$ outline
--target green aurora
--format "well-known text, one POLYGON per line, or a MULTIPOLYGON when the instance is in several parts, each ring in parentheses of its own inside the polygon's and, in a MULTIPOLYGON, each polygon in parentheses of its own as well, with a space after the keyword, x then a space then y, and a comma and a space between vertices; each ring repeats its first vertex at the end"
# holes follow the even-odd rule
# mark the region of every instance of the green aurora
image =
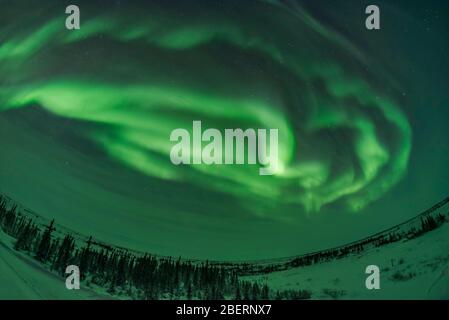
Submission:
MULTIPOLYGON (((244 235, 248 229, 227 231, 233 224, 255 220, 260 234, 272 224, 277 233, 284 231, 282 225, 290 225, 288 233, 299 223, 305 228, 328 215, 347 215, 342 221, 365 215, 365 209, 391 192, 408 172, 414 135, 403 93, 406 89, 395 72, 370 50, 318 18, 294 1, 282 3, 274 1, 197 1, 177 1, 175 5, 160 1, 108 5, 95 2, 81 2, 82 30, 69 31, 64 28, 64 5, 46 1, 39 14, 25 10, 21 0, 7 6, 0 14, 0 74, 5 75, 0 84, 0 117, 11 117, 2 121, 2 142, 13 131, 31 148, 24 152, 17 143, 1 165, 24 167, 37 163, 34 172, 11 175, 2 173, 0 190, 11 193, 34 209, 50 216, 82 233, 92 233, 116 243, 157 252, 201 256, 216 255, 200 248, 205 238, 226 234, 225 239, 244 235), (177 128, 191 128, 192 120, 200 120, 210 128, 275 128, 279 130, 279 170, 272 176, 260 176, 256 167, 248 165, 213 166, 209 165, 174 166, 170 161, 170 132, 177 128), (183 246, 196 247, 192 250, 176 245, 192 236, 199 229, 207 232, 183 246), (167 240, 159 234, 174 234, 171 245, 160 245, 167 240), (37 176, 48 176, 48 181, 37 187, 37 176), (29 196, 38 187, 47 197, 29 196), (33 181, 24 192, 18 181, 33 181), (115 204, 121 209, 120 215, 108 210, 115 204), (24 12, 20 21, 13 18, 15 12, 24 12), (61 197, 45 204, 50 197, 61 197), (201 228, 195 220, 202 220, 201 228)), ((255 248, 251 245, 235 255, 225 245, 216 256, 240 257, 255 248)), ((274 246, 266 252, 268 257, 294 253, 295 245, 278 253, 274 246)), ((316 247, 342 241, 337 235, 316 247)), ((252 256, 264 257, 260 250, 252 256)), ((384 221, 387 226, 397 220, 384 221)))

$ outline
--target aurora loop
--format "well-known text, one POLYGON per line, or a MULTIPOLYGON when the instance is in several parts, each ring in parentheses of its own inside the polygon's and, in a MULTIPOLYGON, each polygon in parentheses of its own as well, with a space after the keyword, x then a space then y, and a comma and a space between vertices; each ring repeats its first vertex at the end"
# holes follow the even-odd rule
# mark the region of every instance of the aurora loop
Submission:
POLYGON ((293 2, 282 4, 276 1, 204 2, 200 11, 189 3, 180 1, 177 6, 167 2, 150 1, 147 10, 139 10, 130 3, 127 11, 117 11, 104 5, 99 9, 92 1, 80 4, 82 15, 81 30, 71 31, 64 29, 64 10, 42 8, 42 15, 29 13, 28 25, 14 23, 12 12, 22 10, 20 1, 0 13, 0 21, 7 26, 0 29, 0 111, 38 106, 57 116, 96 124, 80 135, 96 144, 106 153, 123 164, 151 177, 199 186, 232 195, 246 204, 269 202, 299 204, 308 212, 314 212, 326 205, 341 205, 351 211, 357 211, 380 197, 395 185, 406 172, 411 146, 411 128, 396 99, 395 84, 390 75, 380 70, 375 74, 366 70, 375 64, 375 59, 293 2), (275 128, 279 130, 279 169, 274 176, 260 176, 254 166, 174 166, 170 161, 170 132, 176 128, 190 128, 193 120, 200 120, 210 128, 275 128))

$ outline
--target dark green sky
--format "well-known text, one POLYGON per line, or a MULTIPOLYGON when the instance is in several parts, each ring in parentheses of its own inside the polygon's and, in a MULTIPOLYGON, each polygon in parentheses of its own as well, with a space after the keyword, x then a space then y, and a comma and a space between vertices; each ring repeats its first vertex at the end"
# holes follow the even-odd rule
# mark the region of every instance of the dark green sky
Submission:
POLYGON ((440 1, 412 1, 378 2, 381 12, 381 31, 367 31, 364 27, 366 2, 352 1, 317 1, 280 5, 275 1, 219 1, 133 2, 79 2, 82 18, 80 31, 69 31, 64 28, 64 3, 45 1, 26 11, 27 1, 6 2, 0 14, 0 190, 39 213, 81 233, 122 246, 163 254, 216 259, 255 259, 287 256, 349 242, 403 221, 448 195, 449 159, 448 29, 448 5, 440 1), (281 169, 272 176, 260 176, 255 166, 174 166, 169 160, 171 130, 180 127, 190 128, 193 120, 200 120, 209 128, 278 128, 281 169))

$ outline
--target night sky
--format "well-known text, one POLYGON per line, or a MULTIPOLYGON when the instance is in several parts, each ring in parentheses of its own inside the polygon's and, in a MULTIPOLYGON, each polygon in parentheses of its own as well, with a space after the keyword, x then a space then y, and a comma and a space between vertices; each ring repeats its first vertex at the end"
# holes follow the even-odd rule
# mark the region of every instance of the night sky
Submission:
POLYGON ((363 237, 408 219, 449 195, 449 82, 449 3, 445 1, 376 1, 381 10, 381 30, 365 30, 365 1, 264 1, 79 1, 82 29, 70 31, 64 27, 66 2, 58 1, 0 1, 0 191, 60 225, 117 245, 160 254, 209 259, 260 259, 288 256, 337 245, 363 237), (206 128, 278 128, 280 166, 273 176, 260 176, 256 165, 206 165, 174 166, 170 161, 170 132, 177 128, 192 128, 192 120, 201 120, 206 128))

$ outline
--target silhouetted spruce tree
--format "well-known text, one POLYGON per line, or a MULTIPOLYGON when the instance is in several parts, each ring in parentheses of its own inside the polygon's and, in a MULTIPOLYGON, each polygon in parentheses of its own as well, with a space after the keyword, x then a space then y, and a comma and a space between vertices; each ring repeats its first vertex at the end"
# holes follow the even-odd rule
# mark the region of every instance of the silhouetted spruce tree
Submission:
POLYGON ((55 240, 51 241, 51 244, 48 255, 51 265, 52 267, 56 258, 57 252, 60 245, 60 240, 58 239, 53 239, 55 240))
POLYGON ((259 286, 257 283, 258 282, 254 282, 252 286, 252 300, 258 300, 259 298, 260 291, 259 286))
POLYGON ((54 218, 46 229, 41 239, 37 252, 36 257, 39 261, 43 262, 47 261, 51 244, 51 233, 56 229, 53 227, 54 223, 54 218))
POLYGON ((12 232, 16 222, 17 216, 16 211, 17 207, 15 204, 14 206, 5 212, 3 216, 2 223, 3 230, 8 234, 14 236, 13 232, 12 232))
POLYGON ((243 285, 243 300, 250 300, 250 285, 246 282, 244 282, 243 285))
POLYGON ((30 250, 31 245, 33 240, 31 236, 32 236, 32 220, 30 219, 27 224, 23 227, 18 237, 14 247, 17 250, 30 250))
POLYGON ((262 289, 261 295, 261 299, 264 300, 268 300, 269 298, 269 288, 267 284, 265 283, 262 289))
POLYGON ((187 298, 188 300, 192 300, 192 286, 191 282, 189 282, 187 288, 187 298))
POLYGON ((224 299, 224 295, 221 287, 216 287, 215 292, 215 299, 218 300, 222 300, 224 299))
POLYGON ((74 240, 72 236, 70 235, 66 235, 63 240, 58 249, 56 255, 56 259, 54 259, 53 268, 53 269, 58 271, 61 274, 65 273, 65 269, 69 264, 69 259, 71 258, 73 249, 74 249, 74 240))
POLYGON ((237 283, 236 288, 235 296, 235 300, 240 300, 242 299, 240 289, 240 283, 237 283))
POLYGON ((118 286, 123 286, 125 283, 126 279, 126 275, 127 269, 126 271, 127 260, 127 256, 121 256, 118 261, 117 267, 115 273, 115 285, 118 286))
POLYGON ((81 251, 80 258, 80 270, 84 270, 81 274, 81 279, 84 280, 86 276, 90 271, 90 264, 91 252, 90 250, 92 241, 92 237, 91 235, 86 243, 86 247, 81 251))

